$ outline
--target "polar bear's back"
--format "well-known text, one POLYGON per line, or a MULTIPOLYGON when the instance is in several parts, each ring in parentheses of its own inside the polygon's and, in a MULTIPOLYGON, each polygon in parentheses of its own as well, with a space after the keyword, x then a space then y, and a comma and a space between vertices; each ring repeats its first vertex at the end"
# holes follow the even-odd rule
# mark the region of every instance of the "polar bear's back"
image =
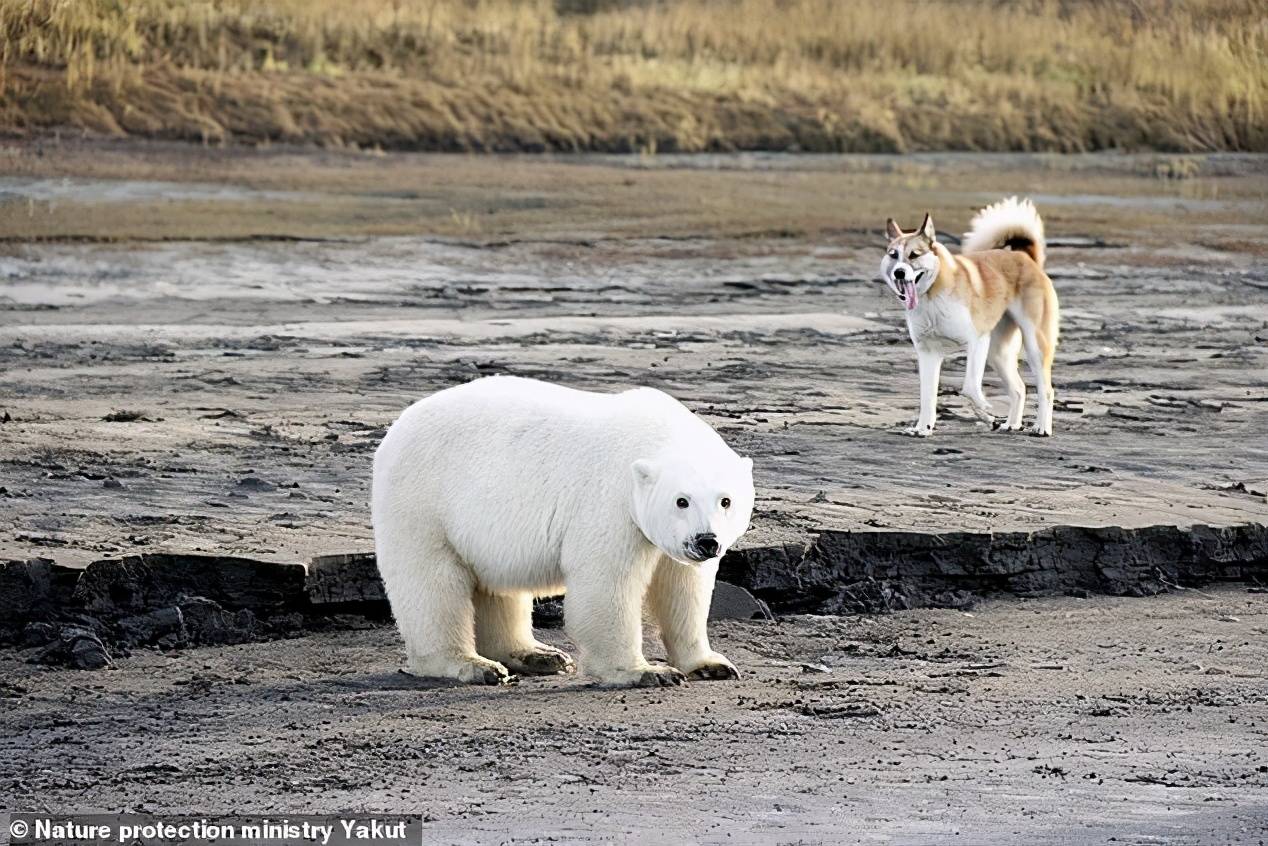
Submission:
POLYGON ((475 440, 490 446, 500 442, 524 450, 557 444, 610 444, 619 437, 642 451, 661 449, 667 441, 711 440, 723 443, 713 430, 670 396, 653 388, 639 388, 615 394, 589 392, 527 378, 492 376, 443 390, 412 404, 392 426, 384 443, 397 431, 416 434, 429 431, 428 443, 442 450, 459 441, 475 440))
POLYGON ((608 441, 616 434, 629 435, 625 430, 643 431, 645 435, 636 440, 653 442, 676 435, 699 435, 698 429, 713 435, 712 430, 671 397, 657 389, 639 388, 612 395, 580 390, 528 378, 493 376, 445 389, 416 402, 405 411, 389 432, 401 428, 406 431, 435 430, 432 434, 443 442, 475 438, 484 443, 507 442, 529 450, 533 443, 608 441))
POLYGON ((586 392, 534 380, 501 376, 485 378, 438 392, 411 405, 391 427, 375 455, 372 500, 376 533, 387 523, 425 523, 442 527, 446 541, 471 562, 513 558, 520 575, 550 572, 564 536, 577 521, 628 519, 633 462, 669 450, 729 449, 709 426, 664 392, 642 388, 615 394, 586 392))

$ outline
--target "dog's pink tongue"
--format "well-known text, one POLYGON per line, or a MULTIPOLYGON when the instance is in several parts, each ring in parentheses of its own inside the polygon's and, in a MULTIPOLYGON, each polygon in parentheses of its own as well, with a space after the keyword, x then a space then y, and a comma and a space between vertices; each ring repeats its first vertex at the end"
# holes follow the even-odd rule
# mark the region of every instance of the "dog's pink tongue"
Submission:
POLYGON ((905 303, 906 310, 912 310, 916 307, 918 295, 916 285, 914 281, 907 281, 904 283, 905 303))

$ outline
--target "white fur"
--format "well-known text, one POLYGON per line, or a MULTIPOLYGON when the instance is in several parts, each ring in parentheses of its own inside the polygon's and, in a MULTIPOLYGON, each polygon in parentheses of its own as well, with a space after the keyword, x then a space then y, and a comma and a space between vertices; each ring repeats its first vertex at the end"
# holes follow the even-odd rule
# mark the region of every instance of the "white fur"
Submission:
POLYGON ((1041 269, 1045 267, 1045 239, 1043 222, 1036 208, 1029 199, 1020 199, 1015 196, 1003 199, 980 210, 970 222, 970 231, 964 235, 961 249, 962 253, 968 253, 996 249, 1015 236, 1024 236, 1036 244, 1037 254, 1036 259, 1041 269))
POLYGON ((612 395, 579 391, 528 379, 493 376, 439 392, 410 406, 388 431, 374 458, 372 509, 378 563, 413 673, 491 683, 505 680, 509 672, 569 670, 568 657, 534 640, 530 621, 531 597, 565 592, 565 624, 580 650, 580 669, 608 684, 650 684, 681 680, 680 672, 733 677, 735 668, 708 644, 706 620, 719 558, 748 527, 754 496, 750 460, 734 453, 710 427, 667 394, 645 388, 612 395), (659 624, 672 667, 651 666, 642 655, 641 612, 645 596, 659 624), (711 532, 720 548, 707 561, 693 544, 711 532))
POLYGON ((942 364, 946 356, 962 349, 969 350, 962 394, 970 399, 976 412, 983 417, 991 417, 990 403, 981 391, 982 371, 986 360, 990 337, 978 337, 967 305, 958 299, 940 297, 921 301, 916 308, 905 312, 910 336, 917 351, 920 379, 920 412, 916 424, 907 430, 908 435, 927 436, 933 432, 936 414, 936 401, 942 364))

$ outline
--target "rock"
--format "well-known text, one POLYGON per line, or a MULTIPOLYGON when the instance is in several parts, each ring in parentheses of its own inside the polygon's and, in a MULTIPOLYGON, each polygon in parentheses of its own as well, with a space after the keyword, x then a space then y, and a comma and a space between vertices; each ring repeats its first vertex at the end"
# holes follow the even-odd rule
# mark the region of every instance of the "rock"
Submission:
POLYGON ((305 569, 301 564, 268 562, 236 557, 183 554, 153 554, 95 561, 84 571, 75 588, 74 599, 90 613, 110 620, 144 613, 174 604, 180 596, 205 597, 228 609, 247 609, 262 613, 282 613, 303 608, 305 569))
POLYGON ((305 591, 309 602, 313 607, 363 605, 381 605, 381 613, 386 614, 390 613, 388 602, 377 567, 374 553, 350 553, 319 556, 313 558, 309 567, 305 587, 305 591))
MULTIPOLYGON (((807 546, 800 544, 781 544, 777 545, 730 550, 721 561, 718 573, 718 579, 747 589, 770 604, 771 608, 777 610, 796 610, 795 604, 801 600, 793 595, 802 593, 797 575, 807 551, 807 546), (778 601, 772 601, 772 596, 779 597, 778 601)), ((810 604, 817 600, 807 597, 804 601, 810 604)))
POLYGON ((184 644, 188 639, 183 615, 179 606, 170 606, 146 613, 119 619, 117 623, 121 641, 131 646, 158 644, 171 647, 184 644))
POLYGON ((213 600, 203 597, 181 597, 178 606, 184 619, 190 643, 197 645, 222 645, 248 642, 261 635, 261 628, 255 615, 248 609, 230 612, 213 600))
POLYGON ((345 630, 369 630, 377 628, 381 625, 361 615, 339 613, 322 619, 333 628, 345 630))
POLYGON ((63 665, 79 669, 100 669, 111 666, 111 657, 105 645, 95 632, 88 628, 76 625, 65 625, 58 630, 55 638, 36 653, 32 660, 37 663, 46 664, 63 665))
POLYGON ((97 636, 91 635, 78 637, 72 643, 69 653, 69 665, 75 668, 91 670, 100 669, 111 666, 110 656, 105 646, 97 636))
POLYGON ((23 647, 36 647, 45 646, 58 636, 58 629, 56 625, 46 622, 31 622, 24 627, 21 642, 23 647))
POLYGON ((534 627, 544 629, 562 628, 564 624, 564 606, 563 597, 534 599, 532 619, 534 627))
POLYGON ((756 619, 774 620, 773 616, 768 606, 745 589, 723 581, 716 580, 708 616, 710 620, 727 619, 747 620, 756 619))
MULTIPOLYGON (((289 612, 289 613, 273 615, 262 621, 270 634, 277 636, 294 636, 302 633, 305 628, 305 616, 299 612, 289 612)), ((366 619, 357 615, 345 615, 363 621, 366 619)), ((349 626, 354 629, 359 626, 349 626)))
POLYGON ((106 422, 155 422, 146 417, 143 412, 132 410, 117 410, 104 415, 102 420, 106 422))
POLYGON ((48 559, 35 558, 26 560, 10 560, 0 564, 0 642, 16 642, 29 621, 52 621, 59 612, 71 605, 75 584, 81 574, 79 570, 58 565, 48 559))

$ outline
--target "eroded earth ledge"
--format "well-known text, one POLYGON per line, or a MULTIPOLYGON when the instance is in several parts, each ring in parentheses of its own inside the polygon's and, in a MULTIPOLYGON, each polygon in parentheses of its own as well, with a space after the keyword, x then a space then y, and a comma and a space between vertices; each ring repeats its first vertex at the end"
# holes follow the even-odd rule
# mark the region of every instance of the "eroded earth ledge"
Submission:
MULTIPOLYGON (((1222 582, 1246 582, 1261 591, 1268 582, 1268 529, 1260 523, 1235 526, 1152 526, 1132 529, 1061 526, 1029 533, 825 531, 806 544, 752 546, 728 553, 719 568, 722 580, 711 617, 750 619, 775 613, 848 614, 932 607, 967 608, 984 598, 1003 596, 1093 595, 1140 596, 1222 582)), ((29 661, 96 669, 110 665, 111 654, 141 645, 164 648, 239 643, 335 628, 362 628, 391 619, 372 553, 319 556, 308 566, 221 556, 159 554, 100 560, 79 571, 42 559, 6 562, 0 570, 0 643, 24 647, 29 661)), ((558 600, 538 601, 534 620, 538 627, 557 627, 562 621, 558 600)))

